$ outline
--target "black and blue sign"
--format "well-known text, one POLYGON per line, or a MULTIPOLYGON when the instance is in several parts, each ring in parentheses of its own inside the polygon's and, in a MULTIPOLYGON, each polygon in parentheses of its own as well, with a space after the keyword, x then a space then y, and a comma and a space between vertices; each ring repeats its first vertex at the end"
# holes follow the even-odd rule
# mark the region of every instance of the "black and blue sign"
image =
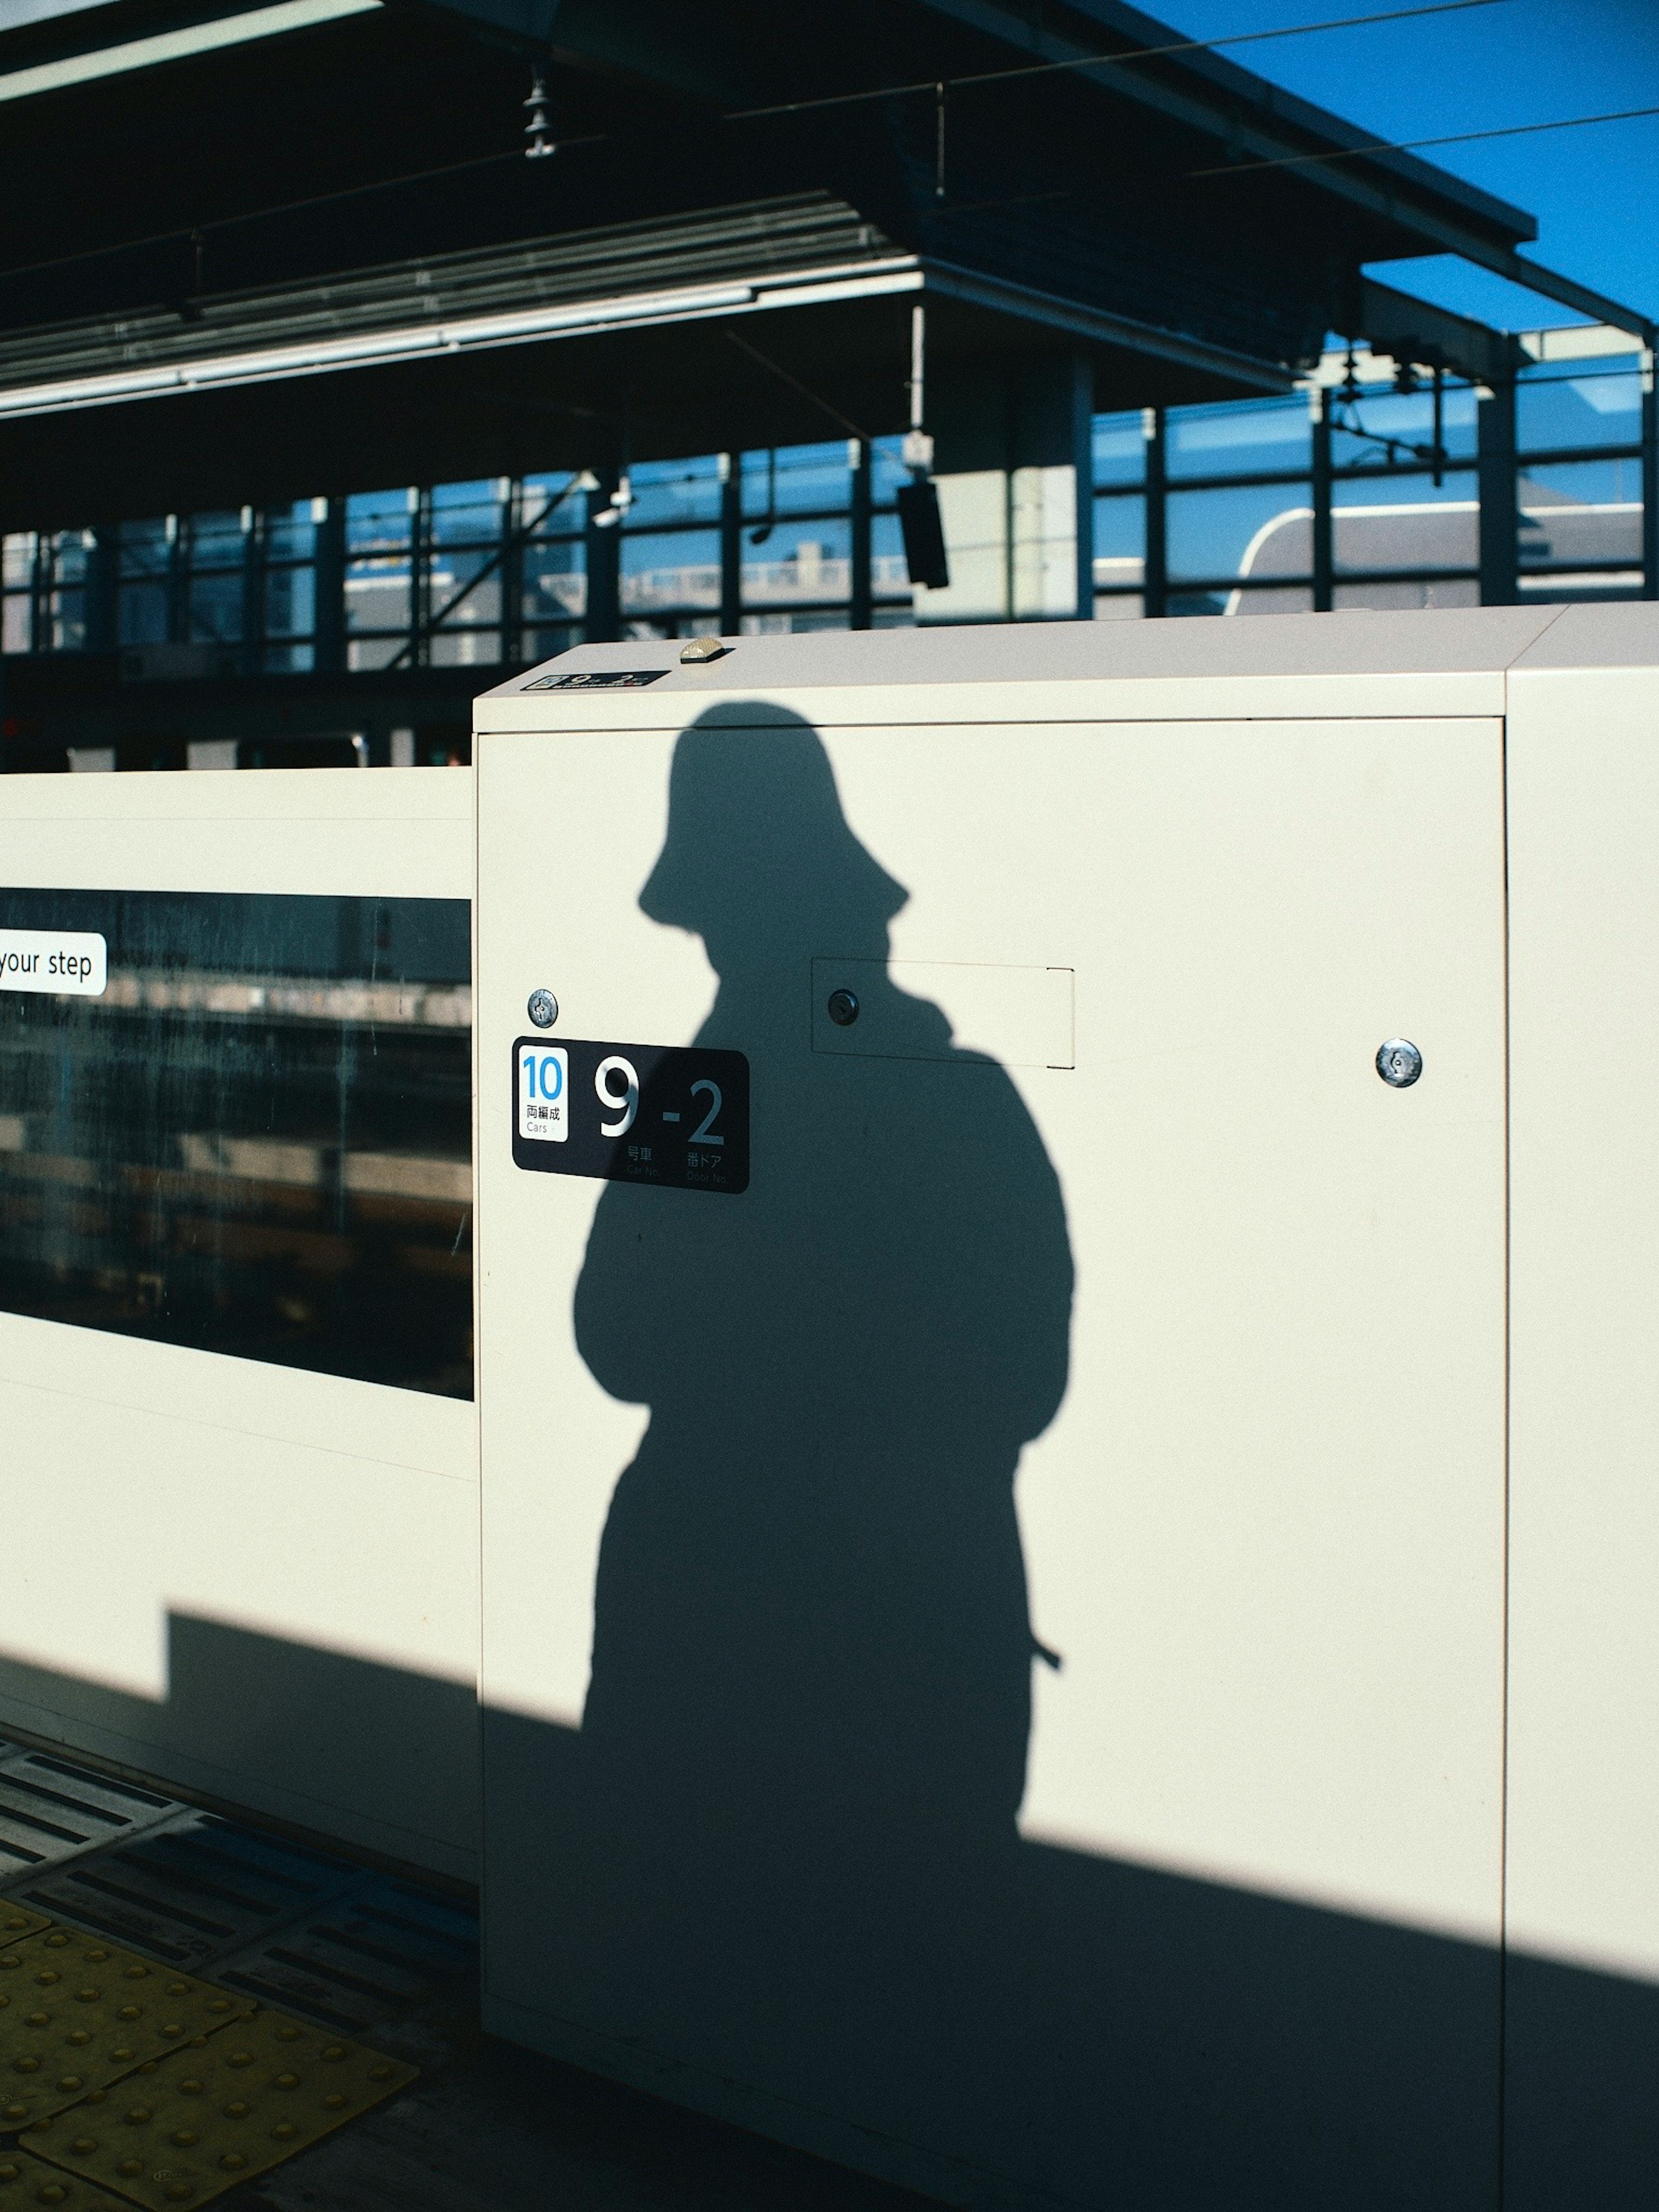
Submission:
POLYGON ((514 1158, 517 1167, 535 1171, 739 1194, 749 1181, 750 1069, 745 1055, 727 1050, 565 1040, 556 1042, 544 1036, 520 1037, 514 1045, 514 1158))

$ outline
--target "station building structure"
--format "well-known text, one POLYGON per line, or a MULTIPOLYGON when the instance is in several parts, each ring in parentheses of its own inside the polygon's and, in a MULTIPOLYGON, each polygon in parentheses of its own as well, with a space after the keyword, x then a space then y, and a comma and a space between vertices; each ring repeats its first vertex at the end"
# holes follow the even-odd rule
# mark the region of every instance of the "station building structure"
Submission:
POLYGON ((1522 600, 1659 592, 1651 324, 1523 255, 1534 220, 1114 0, 1030 9, 947 0, 781 12, 738 0, 688 15, 660 0, 620 15, 592 0, 287 0, 256 8, 112 0, 25 0, 0 13, 1 174, 15 246, 0 273, 0 530, 4 540, 4 765, 14 769, 448 761, 467 755, 467 701, 486 681, 575 643, 640 635, 1522 600), (1374 265, 1448 252, 1526 284, 1581 319, 1573 328, 1516 337, 1445 313, 1366 274, 1374 265), (941 502, 950 582, 913 585, 897 516, 906 428, 919 401, 941 502), (921 390, 913 379, 916 308, 927 341, 921 390), (52 151, 76 148, 72 190, 52 151))

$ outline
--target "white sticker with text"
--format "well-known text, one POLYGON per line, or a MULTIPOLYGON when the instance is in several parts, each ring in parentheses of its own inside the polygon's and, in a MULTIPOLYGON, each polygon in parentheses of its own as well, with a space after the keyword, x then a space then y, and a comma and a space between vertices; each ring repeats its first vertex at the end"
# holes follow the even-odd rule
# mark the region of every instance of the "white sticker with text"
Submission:
POLYGON ((106 939, 100 933, 0 928, 0 991, 97 997, 104 994, 107 980, 106 939))
POLYGON ((568 1139, 568 1052, 563 1047, 526 1043, 520 1048, 518 1095, 519 1136, 524 1139, 562 1142, 568 1139))

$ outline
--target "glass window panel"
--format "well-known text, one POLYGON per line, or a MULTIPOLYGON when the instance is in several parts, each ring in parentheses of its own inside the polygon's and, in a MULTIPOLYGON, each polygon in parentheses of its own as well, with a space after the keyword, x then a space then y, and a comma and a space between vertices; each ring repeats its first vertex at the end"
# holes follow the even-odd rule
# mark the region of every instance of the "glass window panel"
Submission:
POLYGON ((872 597, 901 598, 908 605, 914 596, 897 515, 879 514, 872 515, 871 525, 872 597))
MULTIPOLYGON (((348 640, 346 659, 350 670, 374 670, 385 668, 401 653, 404 653, 408 640, 393 635, 389 637, 354 637, 348 640)), ((404 665, 409 661, 406 653, 404 665)))
POLYGON ((501 565, 495 550, 481 548, 469 552, 446 549, 433 554, 428 571, 431 614, 435 617, 463 591, 466 593, 441 620, 444 629, 500 623, 501 617, 501 565))
POLYGON ((345 623, 348 631, 398 629, 408 631, 411 620, 412 596, 409 560, 389 556, 382 559, 356 561, 347 563, 345 580, 345 623))
POLYGON ((58 532, 52 544, 52 568, 54 580, 60 583, 82 583, 85 580, 92 543, 90 533, 76 531, 58 532))
POLYGON ((1145 479, 1146 442, 1142 410, 1137 410, 1096 416, 1092 427, 1092 453, 1093 482, 1098 487, 1140 484, 1145 479))
POLYGON ((434 544, 472 544, 500 542, 503 524, 504 503, 510 487, 502 478, 435 486, 431 494, 429 532, 434 544))
POLYGON ((315 571, 309 567, 268 568, 264 579, 264 630, 269 638, 289 638, 312 635, 315 626, 315 571))
POLYGON ((580 629, 568 626, 544 625, 526 628, 522 631, 522 650, 526 661, 534 662, 553 658, 581 641, 580 629))
POLYGON ((276 673, 304 672, 314 666, 314 649, 311 644, 270 645, 263 653, 263 665, 267 672, 276 673))
POLYGON ((469 915, 464 901, 0 890, 0 926, 100 931, 108 941, 109 988, 100 999, 0 994, 0 1309, 75 1325, 462 1398, 471 1395, 469 915))
MULTIPOLYGON (((1423 389, 1406 396, 1388 390, 1338 404, 1340 414, 1332 431, 1332 464, 1338 468, 1384 469, 1432 459, 1433 404, 1431 390, 1423 389)), ((1444 450, 1450 459, 1473 459, 1477 448, 1477 401, 1472 387, 1451 386, 1444 392, 1442 434, 1444 450)))
POLYGON ((120 645, 131 645, 166 641, 167 635, 167 590, 162 583, 122 584, 118 595, 118 635, 120 645))
POLYGON ((397 550, 411 544, 415 516, 414 495, 405 489, 351 495, 346 501, 345 532, 348 550, 356 553, 397 550))
POLYGON ((1633 459, 1534 465, 1523 470, 1518 483, 1520 563, 1524 568, 1573 568, 1606 562, 1639 566, 1642 557, 1641 466, 1633 459))
POLYGON ((7 588, 27 587, 33 580, 35 550, 35 538, 33 532, 7 534, 0 543, 0 580, 7 588))
POLYGON ((1170 410, 1165 421, 1165 470, 1170 480, 1284 471, 1306 471, 1311 461, 1310 426, 1307 399, 1300 393, 1291 398, 1170 410))
POLYGON ((842 518, 816 521, 779 524, 761 546, 756 547, 746 532, 743 547, 742 592, 745 605, 844 599, 850 591, 850 523, 842 518))
POLYGON ((630 613, 647 614, 653 610, 687 607, 719 609, 720 574, 719 535, 712 530, 692 532, 625 533, 620 549, 622 605, 630 613))
POLYGON ((585 547, 581 540, 546 543, 536 539, 526 546, 523 556, 521 619, 529 625, 569 617, 580 620, 586 609, 585 547))
POLYGON ((569 471, 524 477, 521 483, 521 512, 523 526, 537 536, 580 532, 585 528, 586 495, 575 488, 575 478, 569 471))
POLYGON ((302 501, 281 507, 266 510, 264 517, 264 544, 267 559, 276 562, 292 560, 307 561, 314 557, 317 526, 313 501, 302 501))
POLYGON ((628 518, 630 528, 650 524, 717 523, 720 517, 722 488, 718 456, 708 456, 689 460, 637 464, 630 471, 630 483, 635 499, 628 518))
POLYGON ((1366 570, 1474 568, 1479 563, 1478 486, 1473 471, 1451 472, 1438 488, 1426 474, 1367 481, 1348 480, 1335 486, 1333 506, 1333 562, 1338 573, 1366 570))
POLYGON ((1144 497, 1132 494, 1097 497, 1094 503, 1094 580, 1097 591, 1129 586, 1138 590, 1142 582, 1145 544, 1146 505, 1144 497))
POLYGON ((86 640, 84 589, 77 588, 58 590, 52 594, 46 607, 48 635, 46 641, 46 649, 57 651, 76 651, 84 649, 86 640))
POLYGON ((164 518, 121 523, 118 534, 118 561, 119 576, 138 578, 166 575, 170 564, 173 534, 170 520, 164 518))
POLYGON ((1588 362, 1581 373, 1567 376, 1559 364, 1517 381, 1517 443, 1522 452, 1640 443, 1640 373, 1626 366, 1588 362))
POLYGON ((1266 562, 1271 574, 1288 574, 1289 546, 1299 543, 1303 547, 1300 573, 1306 574, 1310 562, 1307 488, 1291 485, 1225 487, 1212 490, 1171 493, 1167 502, 1167 561, 1170 579, 1218 580, 1255 572, 1259 562, 1266 562))
POLYGON ((1093 600, 1094 619, 1098 620, 1138 619, 1144 616, 1144 601, 1139 592, 1097 592, 1093 600))
POLYGON ((891 505, 900 487, 910 480, 911 472, 902 462, 902 439, 897 435, 872 440, 871 450, 871 493, 872 504, 878 506, 891 505))
POLYGON ((500 628, 441 629, 431 637, 427 649, 430 665, 445 666, 484 665, 499 662, 502 655, 500 628))
POLYGON ((771 511, 780 517, 828 509, 845 509, 850 506, 852 473, 846 440, 815 445, 777 448, 775 473, 769 466, 768 453, 763 449, 742 455, 742 512, 751 523, 761 520, 771 511))
POLYGON ((231 572, 216 572, 191 576, 188 594, 189 638, 193 641, 237 643, 242 635, 243 579, 240 570, 231 572))
POLYGON ((5 595, 0 616, 0 651, 9 653, 27 653, 32 649, 32 600, 27 593, 12 592, 5 595))
POLYGON ((190 534, 190 558, 192 569, 240 568, 245 554, 245 538, 240 513, 213 513, 191 517, 190 534))

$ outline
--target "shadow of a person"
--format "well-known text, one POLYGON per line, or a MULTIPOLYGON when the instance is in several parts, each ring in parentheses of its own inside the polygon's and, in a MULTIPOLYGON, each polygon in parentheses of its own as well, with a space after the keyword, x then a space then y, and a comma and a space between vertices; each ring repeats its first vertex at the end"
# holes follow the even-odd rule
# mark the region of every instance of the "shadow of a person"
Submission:
POLYGON ((957 2002, 995 1887, 1006 1894, 1025 1772, 1033 1648, 1013 1486, 1022 1447, 1052 1420, 1066 1384, 1072 1267, 1060 1185, 1016 1087, 996 1061, 956 1048, 941 1011, 862 972, 859 990, 891 1057, 812 1049, 813 958, 887 959, 889 921, 908 896, 851 833, 817 733, 785 710, 748 710, 742 728, 705 718, 682 733, 673 759, 667 839, 639 902, 653 921, 700 934, 720 988, 696 1042, 744 1051, 753 1070, 750 1187, 740 1199, 612 1184, 599 1201, 574 1304, 580 1351, 607 1392, 651 1409, 640 1452, 617 1484, 602 1541, 579 1768, 590 1893, 579 1902, 615 2029, 797 2095, 824 2096, 842 2061, 891 2100, 893 2039, 933 2039, 957 2002))

